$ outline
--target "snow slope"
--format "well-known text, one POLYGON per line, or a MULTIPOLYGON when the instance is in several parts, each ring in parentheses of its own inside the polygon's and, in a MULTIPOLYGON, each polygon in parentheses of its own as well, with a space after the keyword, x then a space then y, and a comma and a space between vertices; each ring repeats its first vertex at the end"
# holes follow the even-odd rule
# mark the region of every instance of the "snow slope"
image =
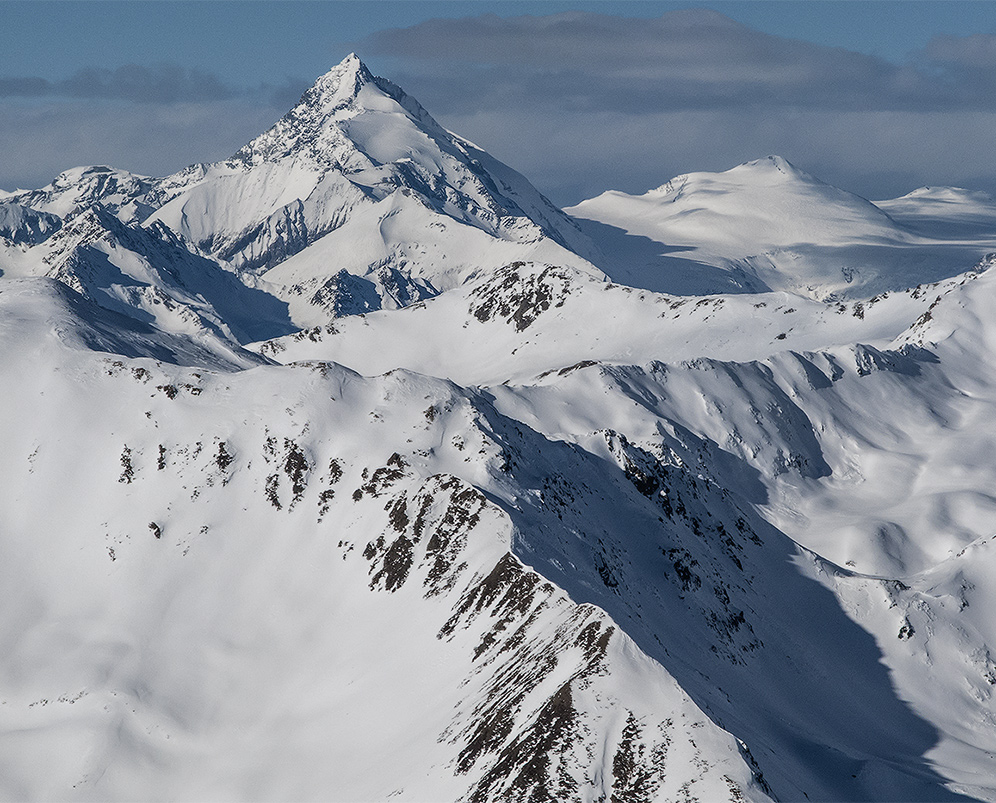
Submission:
POLYGON ((42 373, 57 371, 47 350, 55 346, 61 349, 89 351, 127 357, 148 357, 178 365, 208 367, 223 370, 240 370, 267 362, 264 358, 245 350, 206 327, 191 327, 190 331, 170 331, 128 315, 115 312, 72 290, 62 282, 48 277, 0 278, 0 328, 21 360, 37 359, 36 370, 42 373))
POLYGON ((17 245, 24 244, 33 245, 42 241, 59 227, 60 221, 58 217, 26 207, 11 201, 0 202, 0 237, 11 245, 17 245))
MULTIPOLYGON (((10 796, 85 797, 243 798, 254 788, 270 799, 517 798, 590 799, 638 784, 640 799, 739 797, 953 800, 944 783, 988 795, 978 776, 991 746, 963 731, 981 712, 959 689, 985 678, 983 614, 954 673, 931 673, 917 633, 933 635, 923 622, 946 609, 915 608, 908 575, 867 559, 851 572, 797 543, 828 549, 802 527, 772 527, 796 488, 851 479, 837 496, 854 497, 854 481, 836 463, 853 459, 845 428, 820 430, 816 402, 852 412, 851 427, 882 429, 867 379, 886 385, 909 428, 925 418, 892 384, 935 364, 919 351, 774 356, 765 364, 699 360, 677 365, 587 366, 481 392, 399 370, 370 380, 324 361, 221 374, 131 358, 106 358, 44 338, 45 327, 4 329, 4 375, 13 380, 0 419, 8 423, 3 542, 17 600, 5 618, 7 687, 10 796), (68 757, 38 785, 37 761, 54 752, 68 757), (37 495, 59 488, 60 505, 40 507, 37 495), (407 758, 386 769, 378 758, 386 748, 407 758), (48 533, 44 553, 31 549, 36 532, 48 533), (894 689, 882 658, 904 683, 894 689)), ((863 492, 887 497, 896 483, 859 483, 863 492)), ((972 610, 986 610, 968 589, 972 610)))
POLYGON ((62 218, 67 218, 96 204, 100 205, 115 212, 124 222, 135 222, 144 219, 152 209, 142 201, 154 185, 154 180, 125 171, 105 166, 83 166, 64 171, 45 187, 35 190, 19 190, 8 195, 3 201, 12 201, 27 207, 62 218))
POLYGON ((591 799, 609 794, 768 798, 735 739, 710 721, 659 664, 644 654, 600 608, 575 602, 511 554, 522 518, 500 466, 507 448, 518 462, 524 436, 480 399, 444 382, 402 373, 369 381, 329 363, 218 374, 139 359, 103 358, 12 327, 3 329, 3 375, 14 383, 2 402, 5 502, 0 519, 3 582, 9 596, 0 623, 3 656, 2 793, 5 798, 142 799, 591 799))
MULTIPOLYGON (((992 535, 991 391, 980 392, 977 376, 991 377, 993 339, 988 322, 993 278, 987 270, 859 305, 826 305, 770 294, 684 300, 597 283, 563 270, 523 265, 407 310, 363 316, 266 344, 263 352, 278 359, 336 357, 369 374, 401 366, 489 386, 498 410, 550 440, 531 460, 541 464, 559 443, 616 461, 636 488, 657 504, 658 520, 645 523, 605 481, 587 486, 614 500, 611 515, 586 506, 582 468, 561 469, 565 484, 546 483, 543 500, 577 536, 523 547, 560 551, 545 571, 560 587, 603 608, 713 716, 748 744, 776 795, 798 800, 802 793, 822 799, 945 799, 946 787, 993 800, 987 767, 996 748, 989 737, 992 671, 984 545, 992 535), (784 555, 754 564, 723 537, 744 531, 750 509, 764 517, 752 526, 767 549, 781 542, 784 555), (824 603, 799 575, 834 594, 825 611, 842 611, 865 635, 817 619, 824 603), (808 687, 784 668, 816 655, 808 687), (777 648, 807 632, 817 634, 820 644, 777 648), (786 319, 799 329, 780 341, 770 333, 786 319), (677 584, 682 601, 668 601, 666 578, 677 584), (764 573, 787 563, 797 567, 777 579, 764 573), (732 580, 742 570, 752 579, 745 587, 732 580), (771 725, 772 717, 793 724, 784 732, 771 725), (833 691, 837 678, 847 678, 847 690, 833 691), (880 733, 880 722, 906 723, 880 733), (727 599, 725 612, 710 606, 727 599)), ((538 520, 526 532, 545 532, 538 520)))
POLYGON ((602 252, 521 177, 438 125, 412 98, 350 57, 317 82, 279 123, 226 161, 155 180, 104 167, 74 168, 40 190, 4 193, 0 205, 0 579, 0 798, 15 800, 389 800, 535 801, 996 800, 994 567, 996 344, 989 199, 959 190, 924 190, 878 206, 824 184, 774 157, 718 174, 691 174, 639 198, 610 192, 575 209, 602 252))
POLYGON ((611 190, 566 210, 581 221, 585 231, 601 244, 605 256, 596 260, 615 281, 654 290, 683 294, 783 290, 821 299, 833 297, 861 298, 943 279, 970 269, 988 251, 996 247, 996 229, 983 227, 967 232, 936 225, 914 231, 886 212, 903 208, 899 201, 878 205, 824 183, 775 155, 718 173, 695 173, 679 176, 639 197, 611 190))
POLYGON ((124 225, 110 211, 98 204, 76 214, 45 240, 31 248, 10 255, 3 263, 6 278, 41 276, 56 279, 84 297, 109 310, 154 326, 161 331, 193 335, 208 331, 208 338, 228 341, 231 347, 270 335, 293 331, 286 305, 264 292, 248 287, 211 260, 190 253, 172 233, 160 225, 143 228, 124 225))
POLYGON ((876 202, 877 206, 902 225, 920 232, 926 236, 944 239, 959 239, 976 238, 991 242, 996 232, 996 203, 988 193, 952 187, 921 187, 899 198, 876 202))
POLYGON ((570 268, 520 262, 471 278, 465 286, 402 310, 354 316, 247 347, 281 363, 318 359, 331 359, 369 376, 400 367, 450 379, 464 385, 495 385, 510 381, 522 382, 549 372, 568 372, 575 366, 591 362, 629 364, 660 360, 679 362, 703 357, 741 361, 761 359, 788 349, 812 350, 859 342, 887 345, 930 307, 936 297, 957 284, 961 277, 855 302, 823 303, 786 293, 717 295, 694 298, 670 296, 600 281, 570 268))

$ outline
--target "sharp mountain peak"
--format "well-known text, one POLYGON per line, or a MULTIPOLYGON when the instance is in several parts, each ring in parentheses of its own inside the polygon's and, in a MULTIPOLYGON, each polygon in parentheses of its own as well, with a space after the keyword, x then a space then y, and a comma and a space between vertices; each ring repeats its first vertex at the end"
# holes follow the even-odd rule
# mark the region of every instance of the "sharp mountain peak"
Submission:
POLYGON ((356 102, 358 95, 363 87, 376 81, 375 77, 355 53, 350 53, 347 57, 320 77, 315 82, 304 94, 298 104, 302 105, 327 107, 331 104, 334 108, 356 102))
POLYGON ((233 160, 251 164, 277 160, 304 152, 309 153, 320 162, 352 138, 347 131, 349 120, 365 113, 396 114, 399 121, 406 118, 432 137, 447 136, 444 131, 422 106, 399 87, 386 79, 374 76, 355 53, 350 53, 345 59, 317 79, 294 106, 267 131, 247 144, 234 155, 233 160))

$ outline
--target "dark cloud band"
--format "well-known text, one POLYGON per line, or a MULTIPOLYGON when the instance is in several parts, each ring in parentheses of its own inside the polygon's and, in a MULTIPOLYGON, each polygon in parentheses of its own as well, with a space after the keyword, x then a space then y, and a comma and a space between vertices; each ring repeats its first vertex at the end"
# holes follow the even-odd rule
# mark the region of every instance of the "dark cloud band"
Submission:
POLYGON ((87 67, 61 81, 51 81, 38 77, 0 77, 0 97, 59 97, 127 100, 132 102, 155 103, 197 102, 227 100, 237 95, 238 91, 227 86, 211 73, 170 64, 160 64, 155 66, 127 65, 114 69, 87 67))
POLYGON ((585 13, 503 19, 492 15, 460 19, 433 19, 408 28, 379 31, 358 45, 364 51, 396 58, 449 104, 481 103, 487 107, 550 104, 565 110, 610 109, 629 112, 751 108, 761 106, 786 109, 923 111, 996 110, 996 36, 941 37, 908 64, 898 65, 873 56, 765 34, 705 9, 672 12, 657 19, 632 19, 585 13))

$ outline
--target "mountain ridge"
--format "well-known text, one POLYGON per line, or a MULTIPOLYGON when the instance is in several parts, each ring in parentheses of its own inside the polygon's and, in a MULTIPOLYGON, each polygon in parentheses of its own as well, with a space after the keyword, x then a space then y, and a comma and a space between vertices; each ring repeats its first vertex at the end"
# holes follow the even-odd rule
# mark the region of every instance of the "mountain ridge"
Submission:
POLYGON ((0 430, 0 574, 10 603, 0 611, 0 796, 30 799, 184 799, 620 801, 824 799, 995 800, 993 560, 996 330, 989 323, 996 280, 985 257, 987 199, 953 192, 914 193, 886 213, 773 157, 718 174, 689 173, 643 196, 606 195, 615 222, 582 221, 604 252, 514 170, 437 125, 418 103, 350 56, 319 80, 283 118, 229 159, 154 179, 100 166, 68 170, 42 190, 2 194, 0 211, 0 430), (943 224, 972 235, 928 238, 923 227, 943 224))
POLYGON ((374 77, 354 54, 320 78, 277 123, 226 160, 211 164, 196 164, 165 178, 149 178, 100 166, 67 170, 45 189, 10 194, 4 199, 67 218, 97 203, 113 211, 126 225, 163 225, 175 233, 196 256, 211 258, 252 285, 254 276, 284 303, 290 303, 302 326, 326 321, 338 311, 396 306, 458 284, 471 272, 528 257, 549 258, 601 275, 582 255, 591 248, 575 224, 518 174, 469 142, 445 131, 415 100, 389 81, 374 77), (364 287, 366 302, 328 305, 326 284, 343 271, 351 277, 345 284, 364 287), (310 248, 312 252, 297 269, 263 275, 310 248), (421 232, 419 248, 412 248, 413 231, 421 232), (488 263, 480 264, 481 256, 494 252, 488 263), (333 271, 325 267, 331 259, 337 263, 333 271))

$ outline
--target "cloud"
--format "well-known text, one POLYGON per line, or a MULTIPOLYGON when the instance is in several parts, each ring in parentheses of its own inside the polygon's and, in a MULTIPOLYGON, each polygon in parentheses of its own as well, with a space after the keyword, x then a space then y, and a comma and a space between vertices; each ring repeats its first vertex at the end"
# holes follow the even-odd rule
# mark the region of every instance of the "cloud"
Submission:
POLYGON ((994 37, 940 37, 901 65, 877 57, 765 34, 706 9, 671 12, 656 19, 634 19, 578 12, 541 16, 434 19, 406 28, 380 31, 355 44, 358 52, 378 57, 391 68, 390 77, 421 101, 443 125, 471 139, 521 171, 556 202, 568 205, 609 188, 638 192, 660 184, 675 174, 699 170, 721 170, 774 152, 784 156, 810 172, 847 189, 878 198, 902 194, 922 184, 963 184, 996 190, 996 155, 991 147, 991 131, 996 129, 996 46, 994 37))
POLYGON ((194 162, 225 159, 271 125, 286 109, 236 100, 174 103, 163 105, 111 102, 95 103, 91 100, 61 100, 57 102, 9 102, 0 104, 0 152, 5 156, 0 162, 0 189, 43 187, 63 170, 80 165, 105 164, 147 175, 167 175, 194 162))
POLYGON ((166 175, 189 164, 226 158, 251 139, 264 131, 296 102, 311 82, 288 78, 279 83, 245 87, 228 86, 211 73, 170 64, 150 66, 128 65, 115 69, 87 67, 62 80, 51 81, 37 77, 0 77, 0 182, 0 189, 41 187, 66 168, 81 165, 106 164, 148 175, 166 175))
POLYGON ((922 52, 915 55, 924 70, 934 74, 954 92, 963 97, 986 98, 992 101, 996 100, 996 34, 977 34, 963 37, 945 35, 934 37, 922 52))
POLYGON ((91 67, 80 70, 68 79, 53 85, 56 93, 78 98, 101 98, 127 100, 135 102, 154 103, 198 102, 224 100, 234 96, 236 91, 226 86, 213 74, 172 64, 162 64, 151 67, 129 64, 113 70, 91 67))
POLYGON ((517 169, 555 202, 567 206, 611 188, 639 194, 685 172, 720 171, 769 154, 779 154, 827 182, 872 199, 894 198, 922 185, 954 185, 996 191, 996 164, 991 156, 994 115, 978 112, 920 113, 889 111, 776 111, 684 110, 622 115, 616 112, 552 114, 533 108, 513 114, 505 109, 441 117, 445 126, 464 135, 517 169))
POLYGON ((301 98, 307 89, 313 84, 314 80, 287 78, 278 85, 262 84, 259 89, 259 93, 264 96, 268 105, 287 111, 293 107, 301 98))
POLYGON ((35 77, 0 77, 0 97, 37 97, 51 93, 51 85, 46 79, 35 77))
MULTIPOLYGON (((905 64, 760 33, 709 10, 692 10, 641 20, 583 13, 504 19, 493 16, 427 21, 409 28, 384 30, 354 45, 363 56, 375 57, 381 72, 413 94, 445 126, 474 141, 520 171, 557 204, 571 204, 610 188, 639 193, 683 172, 724 169, 775 152, 829 182, 879 200, 928 184, 952 184, 996 191, 996 152, 990 143, 996 126, 996 36, 937 37, 905 64)), ((39 186, 70 165, 103 163, 160 176, 192 162, 224 158, 262 131, 294 104, 311 81, 288 79, 254 87, 231 87, 210 73, 169 65, 82 70, 63 80, 22 77, 0 77, 0 187, 39 186)))
POLYGON ((943 65, 950 68, 971 68, 990 71, 996 68, 996 34, 977 34, 964 37, 945 35, 936 36, 927 45, 922 54, 928 63, 943 65))
MULTIPOLYGON (((950 80, 946 63, 925 53, 926 67, 893 64, 877 57, 761 33, 712 11, 699 9, 669 13, 657 19, 635 19, 575 12, 544 17, 435 19, 407 28, 376 32, 358 46, 370 52, 400 60, 404 67, 423 78, 449 82, 448 100, 471 103, 531 106, 548 103, 561 110, 608 109, 623 111, 753 108, 863 110, 909 110, 996 109, 996 96, 973 85, 950 80)), ((975 50, 992 57, 991 43, 974 42, 975 50)), ((946 42, 937 40, 932 51, 940 51, 946 42)))
POLYGON ((247 94, 247 90, 228 86, 212 73, 168 63, 146 66, 131 64, 112 69, 96 67, 85 67, 66 79, 52 81, 38 77, 0 77, 0 98, 52 98, 107 99, 156 104, 219 101, 247 94))

